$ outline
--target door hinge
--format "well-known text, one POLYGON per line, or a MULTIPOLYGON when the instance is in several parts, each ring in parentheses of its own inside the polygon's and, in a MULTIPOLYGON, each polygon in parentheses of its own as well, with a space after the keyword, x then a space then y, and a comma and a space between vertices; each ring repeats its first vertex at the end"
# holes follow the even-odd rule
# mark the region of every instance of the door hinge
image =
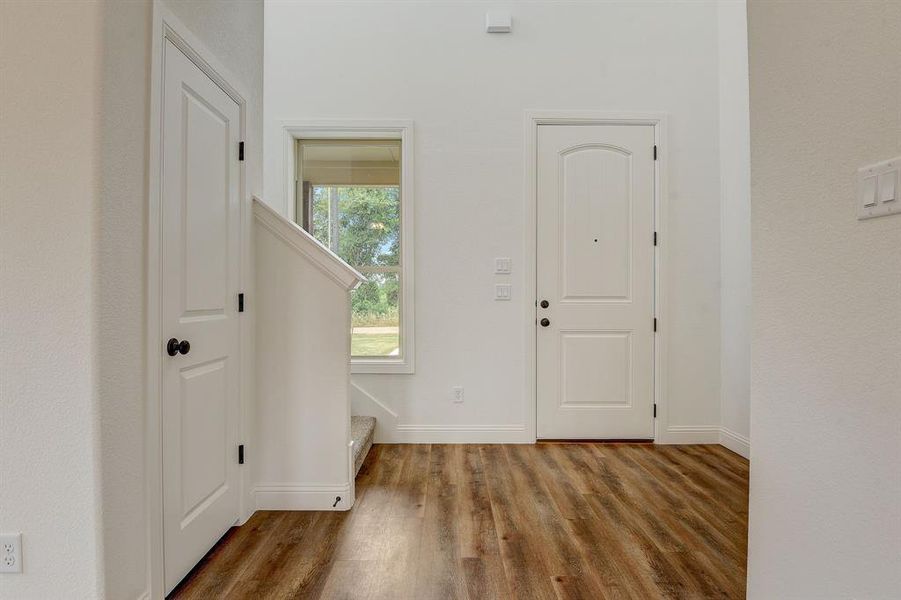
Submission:
POLYGON ((658 154, 657 145, 654 145, 653 148, 653 160, 655 160, 656 162, 658 154))
POLYGON ((238 447, 238 464, 244 464, 244 446, 245 445, 241 444, 238 447))
POLYGON ((246 142, 242 141, 239 143, 238 161, 244 161, 244 149, 245 143, 246 142))
POLYGON ((239 313, 244 312, 244 293, 239 293, 238 296, 238 311, 239 313))
POLYGON ((657 238, 657 231, 653 232, 653 245, 656 246, 657 246, 658 243, 657 238))
POLYGON ((656 316, 653 320, 653 331, 656 332, 657 330, 657 320, 656 316))
POLYGON ((655 402, 653 405, 653 417, 656 418, 657 416, 657 406, 655 402))

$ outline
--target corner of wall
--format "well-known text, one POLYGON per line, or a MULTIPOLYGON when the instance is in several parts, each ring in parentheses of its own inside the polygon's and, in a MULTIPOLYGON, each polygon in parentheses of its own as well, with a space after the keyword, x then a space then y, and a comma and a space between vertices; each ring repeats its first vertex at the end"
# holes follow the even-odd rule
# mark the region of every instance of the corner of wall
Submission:
POLYGON ((747 34, 747 9, 745 1, 717 3, 719 68, 719 146, 721 211, 720 234, 721 265, 720 320, 720 443, 745 457, 749 456, 750 352, 750 280, 751 276, 750 237, 750 145, 747 34))

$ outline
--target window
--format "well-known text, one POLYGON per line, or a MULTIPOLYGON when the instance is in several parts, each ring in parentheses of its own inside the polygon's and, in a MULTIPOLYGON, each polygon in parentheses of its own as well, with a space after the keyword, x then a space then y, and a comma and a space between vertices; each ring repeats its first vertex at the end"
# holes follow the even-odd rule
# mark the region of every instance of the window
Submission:
POLYGON ((406 313, 412 310, 405 287, 409 285, 409 272, 405 269, 404 246, 409 234, 405 227, 404 195, 402 187, 402 139, 336 139, 303 137, 297 140, 297 178, 295 214, 297 222, 321 242, 367 278, 351 295, 352 319, 351 355, 353 372, 412 372, 412 317, 406 313))

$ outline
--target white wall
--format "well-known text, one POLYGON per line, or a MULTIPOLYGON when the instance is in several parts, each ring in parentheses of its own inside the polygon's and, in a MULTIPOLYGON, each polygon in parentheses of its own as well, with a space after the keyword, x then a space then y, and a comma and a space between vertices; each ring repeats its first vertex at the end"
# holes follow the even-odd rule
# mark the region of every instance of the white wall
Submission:
POLYGON ((396 413, 400 425, 415 426, 392 438, 429 441, 528 440, 526 407, 524 316, 531 301, 523 277, 523 110, 528 109, 565 109, 663 111, 670 113, 669 240, 668 312, 664 317, 670 333, 668 395, 670 425, 686 428, 667 437, 683 441, 717 441, 720 411, 720 208, 717 8, 714 3, 578 3, 536 2, 511 4, 515 31, 510 35, 487 35, 484 30, 485 3, 313 2, 267 2, 265 32, 265 200, 284 211, 281 120, 327 118, 402 118, 416 121, 416 373, 412 375, 356 375, 353 381, 396 413), (514 302, 495 302, 493 260, 497 256, 513 257, 514 302), (452 404, 451 387, 465 386, 466 403, 452 404))
MULTIPOLYGON (((0 387, 0 455, 0 532, 23 531, 25 573, 1 576, 0 596, 14 598, 138 598, 147 588, 144 470, 145 271, 146 199, 151 13, 151 2, 2 2, 2 166, 0 257, 0 327, 2 331, 0 387)), ((174 2, 169 6, 248 88, 248 192, 259 192, 261 186, 262 2, 174 2)))
POLYGON ((152 9, 150 2, 103 2, 102 77, 99 118, 100 184, 96 207, 95 316, 94 329, 97 340, 96 383, 98 406, 101 497, 103 591, 107 598, 136 598, 146 589, 146 565, 144 475, 144 315, 145 221, 150 42, 152 9))
POLYGON ((0 2, 2 81, 0 85, 0 147, 2 151, 0 178, 0 350, 0 531, 23 532, 24 574, 0 576, 0 594, 7 598, 99 597, 104 581, 98 568, 102 544, 98 498, 100 491, 98 440, 96 295, 95 268, 98 246, 95 234, 100 163, 99 124, 101 69, 99 48, 103 25, 101 8, 98 4, 0 2), (60 58, 66 57, 66 68, 60 68, 60 58))
POLYGON ((901 216, 857 222, 854 184, 856 168, 901 154, 901 4, 893 0, 866 2, 768 2, 753 0, 749 7, 752 179, 753 285, 750 526, 749 539, 749 598, 762 599, 897 598, 901 587, 901 249, 901 216))
POLYGON ((747 37, 747 9, 745 0, 726 0, 718 3, 719 64, 719 124, 721 203, 721 405, 721 443, 745 457, 749 457, 750 351, 751 280, 749 107, 747 37))
POLYGON ((251 456, 255 474, 254 497, 256 508, 264 510, 331 510, 337 496, 343 498, 335 508, 345 510, 353 505, 349 449, 350 435, 350 291, 360 280, 355 273, 300 228, 262 206, 257 206, 254 230, 257 323, 256 334, 256 381, 257 443, 251 456))

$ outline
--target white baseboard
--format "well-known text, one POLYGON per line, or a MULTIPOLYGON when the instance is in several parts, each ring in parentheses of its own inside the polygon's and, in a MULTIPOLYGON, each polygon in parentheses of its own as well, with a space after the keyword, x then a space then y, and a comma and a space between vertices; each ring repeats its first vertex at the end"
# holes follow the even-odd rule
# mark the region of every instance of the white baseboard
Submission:
POLYGON ((309 485, 276 483, 264 483, 255 486, 252 492, 257 510, 324 510, 345 511, 350 509, 352 505, 351 485, 327 485, 313 484, 309 485), (335 505, 336 498, 340 496, 341 500, 335 505))
POLYGON ((430 425, 400 424, 384 432, 386 441, 380 443, 427 443, 450 444, 527 444, 534 443, 536 439, 528 434, 525 425, 517 424, 509 425, 505 424, 487 425, 430 425))
MULTIPOLYGON (((383 429, 380 438, 376 443, 471 444, 531 444, 536 441, 527 431, 525 425, 414 425, 402 424, 392 427, 388 426, 383 429)), ((727 429, 716 426, 671 426, 662 432, 654 442, 658 444, 720 444, 746 458, 749 457, 750 443, 748 439, 727 429)))
POLYGON ((658 444, 718 444, 720 441, 720 432, 721 428, 718 426, 671 426, 660 432, 655 441, 658 444))
POLYGON ((749 439, 726 428, 715 426, 670 426, 659 435, 655 443, 660 444, 719 444, 747 459, 750 455, 750 443, 749 439))
POLYGON ((720 433, 720 438, 719 443, 728 449, 738 454, 747 459, 750 459, 750 440, 743 436, 726 428, 721 428, 720 433))

